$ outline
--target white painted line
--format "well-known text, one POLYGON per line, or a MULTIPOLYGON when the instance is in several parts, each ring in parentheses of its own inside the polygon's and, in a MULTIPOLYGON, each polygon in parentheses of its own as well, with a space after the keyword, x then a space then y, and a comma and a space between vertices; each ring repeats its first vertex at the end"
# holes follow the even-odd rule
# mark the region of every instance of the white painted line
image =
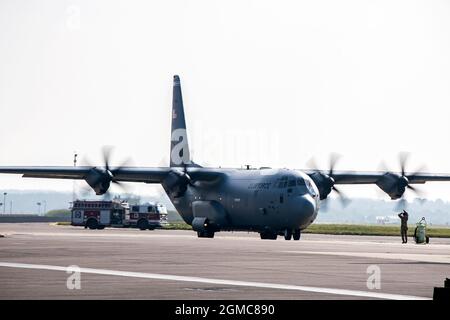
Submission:
POLYGON ((148 232, 146 235, 145 232, 139 233, 125 233, 99 232, 95 229, 93 233, 92 230, 88 230, 85 232, 81 232, 77 231, 64 233, 58 232, 50 233, 52 232, 18 232, 16 231, 4 233, 9 236, 29 236, 38 237, 42 236, 55 237, 72 237, 80 238, 84 237, 107 238, 170 238, 174 237, 179 238, 196 238, 197 234, 193 232, 190 234, 164 234, 148 232))
MULTIPOLYGON (((364 291, 341 289, 328 288, 304 286, 246 281, 230 280, 217 279, 197 277, 160 274, 111 270, 104 269, 80 268, 81 273, 118 276, 125 277, 139 278, 174 281, 202 283, 224 285, 250 287, 270 289, 290 290, 348 296, 396 300, 431 300, 431 298, 414 296, 384 293, 368 291, 364 291)), ((30 269, 60 271, 66 272, 68 267, 58 266, 32 264, 0 262, 0 267, 4 267, 30 269)))
POLYGON ((373 258, 380 259, 403 260, 422 262, 435 263, 450 264, 450 255, 436 254, 431 254, 401 253, 375 252, 349 252, 327 251, 282 251, 288 253, 301 254, 324 255, 345 256, 354 257, 373 258))

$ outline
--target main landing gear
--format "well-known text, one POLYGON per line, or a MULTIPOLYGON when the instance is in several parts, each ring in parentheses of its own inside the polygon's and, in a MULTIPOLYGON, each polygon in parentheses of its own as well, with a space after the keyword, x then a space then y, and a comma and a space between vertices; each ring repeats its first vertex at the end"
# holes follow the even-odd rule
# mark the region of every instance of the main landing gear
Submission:
MULTIPOLYGON (((292 230, 290 229, 286 229, 280 233, 279 234, 284 236, 285 241, 286 240, 290 240, 292 239, 296 241, 300 239, 301 234, 301 230, 299 229, 292 230)), ((278 235, 277 233, 266 230, 261 232, 260 231, 260 235, 261 239, 266 240, 276 240, 278 235)))
POLYGON ((197 234, 199 238, 214 238, 214 231, 206 230, 204 231, 197 231, 197 234))
POLYGON ((261 239, 266 240, 276 240, 277 238, 277 234, 272 232, 266 231, 262 232, 260 232, 260 235, 261 239))

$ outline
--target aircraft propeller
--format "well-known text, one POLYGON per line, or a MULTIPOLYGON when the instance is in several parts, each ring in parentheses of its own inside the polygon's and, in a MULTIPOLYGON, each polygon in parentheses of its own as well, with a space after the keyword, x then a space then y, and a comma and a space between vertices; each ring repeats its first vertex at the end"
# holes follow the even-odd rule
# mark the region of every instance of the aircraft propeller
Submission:
POLYGON ((329 194, 333 191, 337 194, 341 203, 344 207, 349 204, 350 200, 342 191, 335 186, 335 180, 333 176, 336 164, 340 158, 340 155, 336 153, 331 153, 329 159, 329 165, 328 170, 325 174, 322 170, 319 170, 316 162, 314 158, 311 158, 308 162, 308 166, 313 169, 314 172, 311 177, 319 189, 320 195, 320 200, 326 200, 329 194))
POLYGON ((91 165, 85 158, 85 160, 91 168, 85 179, 89 186, 95 191, 96 195, 103 195, 107 193, 109 189, 111 183, 112 183, 120 188, 125 192, 128 190, 125 184, 117 180, 116 175, 122 168, 128 166, 131 161, 129 158, 125 160, 118 166, 111 167, 110 163, 111 155, 114 147, 108 146, 104 146, 102 149, 103 167, 99 167, 91 165))
POLYGON ((410 153, 405 152, 401 152, 398 157, 399 160, 400 174, 392 172, 382 161, 381 167, 385 174, 380 180, 377 184, 380 188, 390 196, 392 200, 400 199, 396 208, 401 209, 406 206, 405 191, 408 189, 412 191, 415 195, 421 198, 425 196, 425 192, 414 186, 410 185, 409 181, 408 176, 412 176, 416 175, 425 170, 425 166, 421 166, 415 171, 411 173, 407 173, 406 168, 410 157, 410 153))
POLYGON ((111 155, 113 148, 112 146, 104 146, 102 149, 103 160, 105 168, 105 170, 110 176, 112 184, 113 183, 117 186, 121 188, 122 190, 126 190, 126 188, 125 184, 119 181, 115 178, 116 173, 121 169, 130 165, 131 161, 130 157, 122 161, 120 165, 113 168, 110 167, 110 161, 111 155))

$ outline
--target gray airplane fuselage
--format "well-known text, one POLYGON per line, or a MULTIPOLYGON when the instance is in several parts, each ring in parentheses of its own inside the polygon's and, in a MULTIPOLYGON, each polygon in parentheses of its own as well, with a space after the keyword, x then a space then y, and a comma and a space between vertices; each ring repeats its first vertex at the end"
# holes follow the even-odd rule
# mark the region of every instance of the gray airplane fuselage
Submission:
POLYGON ((223 173, 223 177, 218 181, 198 183, 188 186, 186 191, 181 197, 175 197, 168 192, 168 196, 186 223, 192 225, 195 218, 206 218, 214 223, 213 227, 216 231, 225 230, 267 231, 279 233, 286 229, 292 230, 305 228, 313 222, 317 215, 319 207, 319 197, 317 188, 309 176, 301 172, 284 169, 275 170, 271 169, 218 169, 223 173))

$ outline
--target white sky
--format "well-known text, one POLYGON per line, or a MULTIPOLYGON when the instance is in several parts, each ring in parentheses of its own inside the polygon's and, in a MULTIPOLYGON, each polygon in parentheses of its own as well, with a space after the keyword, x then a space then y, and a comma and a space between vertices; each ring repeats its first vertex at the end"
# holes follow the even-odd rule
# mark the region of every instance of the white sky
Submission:
MULTIPOLYGON (((216 166, 238 166, 244 165, 302 168, 313 155, 325 166, 329 153, 334 151, 344 155, 337 169, 376 170, 382 158, 393 168, 397 169, 397 152, 406 150, 412 152, 411 171, 424 162, 431 172, 450 172, 450 1, 212 1, 29 1, 1 0, 0 8, 0 165, 71 165, 73 150, 99 164, 101 145, 116 145, 116 162, 128 156, 139 166, 157 166, 168 157, 172 74, 181 76, 192 153, 196 162, 216 166)), ((71 181, 35 180, 1 175, 0 188, 71 190, 71 181)), ((425 185, 429 196, 450 199, 450 183, 425 185)), ((374 186, 343 187, 350 196, 377 196, 374 186)), ((151 192, 151 186, 137 186, 135 192, 151 192)))

